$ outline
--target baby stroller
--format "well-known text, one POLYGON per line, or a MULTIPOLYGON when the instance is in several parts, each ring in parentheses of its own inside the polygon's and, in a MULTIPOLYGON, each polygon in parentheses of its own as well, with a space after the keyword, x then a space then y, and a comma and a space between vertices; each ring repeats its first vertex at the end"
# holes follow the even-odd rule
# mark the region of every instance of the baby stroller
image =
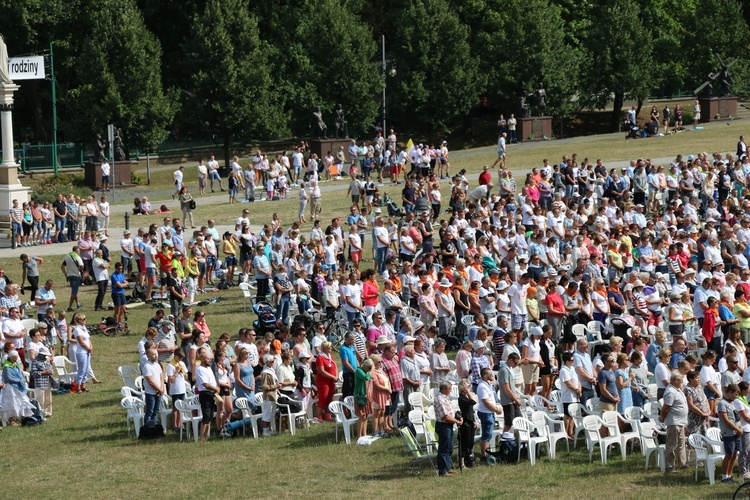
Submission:
POLYGON ((626 139, 634 139, 642 137, 642 134, 639 126, 628 121, 629 122, 625 122, 625 127, 627 132, 626 139))
POLYGON ((253 305, 253 310, 259 318, 253 322, 253 327, 259 335, 263 335, 268 332, 274 333, 277 329, 278 323, 275 313, 275 309, 267 301, 260 301, 253 305))
POLYGON ((407 214, 403 208, 399 208, 397 204, 390 200, 387 204, 388 215, 391 217, 402 218, 407 214))

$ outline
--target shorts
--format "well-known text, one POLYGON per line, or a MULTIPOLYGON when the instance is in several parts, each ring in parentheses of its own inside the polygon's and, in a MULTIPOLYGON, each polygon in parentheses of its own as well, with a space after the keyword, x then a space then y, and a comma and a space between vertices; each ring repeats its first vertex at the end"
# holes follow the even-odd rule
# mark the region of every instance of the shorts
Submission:
POLYGON ((600 408, 602 412, 609 411, 617 411, 617 405, 616 403, 612 403, 606 402, 600 400, 600 408))
POLYGON ((214 267, 216 264, 216 259, 213 255, 209 254, 206 257, 206 261, 208 266, 210 267, 214 267))
POLYGON ((492 433, 494 428, 495 419, 493 413, 477 412, 480 420, 481 434, 480 440, 486 443, 490 441, 492 437, 492 433))
POLYGON ((237 257, 235 256, 226 256, 225 259, 225 265, 226 267, 235 266, 237 265, 237 257))
POLYGON ((710 387, 706 386, 705 385, 703 389, 705 395, 708 400, 715 400, 717 399, 717 395, 710 387))
POLYGON ((358 251, 351 251, 351 258, 352 262, 358 263, 361 261, 362 257, 362 251, 360 250, 358 251))
POLYGON ((213 180, 221 181, 221 179, 219 174, 217 170, 214 170, 209 173, 209 178, 213 180))
POLYGON ((170 395, 171 397, 172 402, 173 406, 175 405, 176 401, 184 401, 186 397, 187 396, 183 393, 184 394, 174 394, 170 395))
POLYGON ((359 417, 364 417, 366 418, 370 413, 370 405, 361 405, 355 404, 355 414, 359 417))
POLYGON ((214 395, 213 391, 201 391, 199 394, 199 400, 202 413, 202 417, 201 424, 210 424, 213 418, 214 414, 214 395))
POLYGON ((505 154, 505 152, 503 151, 498 151, 498 158, 500 159, 504 158, 505 154))
POLYGON ((509 427, 513 426, 513 419, 522 416, 520 407, 519 407, 514 404, 502 405, 504 422, 504 426, 509 427))
POLYGON ((83 279, 79 276, 75 276, 77 277, 68 277, 68 282, 71 288, 71 295, 76 296, 80 287, 82 280, 83 279))
POLYGON ((722 440, 724 444, 725 455, 729 456, 733 455, 742 451, 742 440, 740 436, 731 436, 727 437, 722 435, 722 440))
POLYGON ((108 175, 103 175, 102 178, 102 183, 105 184, 109 184, 110 180, 110 176, 108 175))
POLYGON ((360 196, 358 195, 353 195, 351 196, 352 202, 352 204, 357 205, 358 205, 360 200, 360 196))
POLYGON ((527 320, 527 314, 511 314, 512 330, 522 330, 527 320))
POLYGON ((447 164, 447 158, 443 157, 440 157, 439 160, 440 164, 444 165, 447 164))
POLYGON ((127 299, 125 294, 124 293, 120 293, 114 294, 114 292, 111 296, 115 307, 125 306, 127 303, 127 299))
POLYGON ((137 260, 139 273, 146 273, 146 268, 145 257, 139 257, 137 260))
POLYGON ((16 234, 22 234, 23 230, 21 224, 17 222, 13 221, 12 224, 12 231, 16 234))
POLYGON ((572 403, 563 403, 563 410, 564 416, 570 417, 569 408, 572 403))
POLYGON ((150 267, 146 268, 146 273, 147 277, 154 279, 154 281, 157 276, 157 269, 153 267, 150 267))
POLYGON ((521 367, 523 375, 524 383, 529 384, 538 383, 540 375, 540 367, 537 365, 522 365, 521 367))
POLYGON ((698 121, 701 119, 701 114, 699 111, 698 113, 694 113, 693 118, 698 121))

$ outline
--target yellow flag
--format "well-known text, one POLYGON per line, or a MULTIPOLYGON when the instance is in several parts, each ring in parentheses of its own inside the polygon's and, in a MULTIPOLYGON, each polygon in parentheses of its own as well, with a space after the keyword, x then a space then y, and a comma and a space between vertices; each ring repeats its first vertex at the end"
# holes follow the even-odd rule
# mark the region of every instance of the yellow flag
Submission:
POLYGON ((410 138, 407 143, 405 149, 405 150, 407 153, 407 155, 411 155, 411 153, 415 146, 411 138, 410 138))

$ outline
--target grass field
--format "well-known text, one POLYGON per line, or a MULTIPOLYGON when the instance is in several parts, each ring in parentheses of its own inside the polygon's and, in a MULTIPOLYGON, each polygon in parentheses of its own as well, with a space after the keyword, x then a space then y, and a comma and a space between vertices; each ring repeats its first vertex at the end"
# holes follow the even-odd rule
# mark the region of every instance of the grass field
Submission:
MULTIPOLYGON (((561 443, 556 463, 543 458, 534 468, 526 461, 516 466, 479 467, 452 478, 439 480, 427 472, 416 478, 409 475, 409 457, 401 439, 380 440, 368 448, 335 444, 332 424, 318 424, 292 438, 289 434, 258 440, 248 438, 204 444, 182 443, 172 434, 155 442, 142 443, 127 435, 124 410, 120 408, 118 365, 137 363, 136 345, 155 309, 145 305, 129 312, 130 336, 110 338, 94 337, 93 367, 103 384, 91 386, 91 394, 53 397, 54 417, 38 428, 3 428, 0 437, 6 451, 2 477, 5 491, 37 498, 133 498, 156 494, 161 497, 276 497, 323 496, 327 498, 384 495, 412 498, 427 496, 438 498, 577 498, 589 494, 619 498, 727 498, 733 489, 720 483, 710 487, 701 472, 701 483, 694 483, 691 470, 664 478, 656 469, 644 472, 641 454, 630 454, 624 463, 614 456, 606 467, 590 461, 580 447, 568 454, 561 443)), ((545 157, 555 164, 563 154, 578 153, 579 157, 602 158, 606 162, 641 157, 664 157, 708 151, 733 151, 739 134, 750 134, 750 124, 737 121, 727 125, 714 125, 700 132, 689 132, 658 139, 624 141, 620 135, 510 147, 509 166, 520 171, 540 164, 545 157)), ((199 196, 196 223, 213 216, 218 224, 231 224, 244 207, 250 207, 252 223, 261 224, 276 210, 287 224, 296 218, 297 200, 248 205, 202 204, 199 196)), ((244 312, 239 289, 220 293, 229 300, 205 308, 214 339, 224 331, 234 335, 241 326, 249 326, 255 316, 244 312)), ((494 160, 494 147, 454 152, 451 161, 454 172, 464 167, 471 173, 494 160)), ((45 257, 41 278, 55 278, 59 306, 67 305, 68 293, 60 267, 61 256, 45 257)), ((343 190, 324 194, 322 220, 347 214, 348 203, 343 190)), ((173 211, 177 203, 169 201, 171 170, 153 176, 148 191, 153 202, 167 200, 173 211)), ((102 316, 93 312, 94 287, 85 287, 81 293, 90 324, 102 316)), ((21 278, 18 258, 0 259, 0 266, 13 278, 21 278)), ((137 218, 131 224, 136 227, 161 220, 160 216, 137 218)), ((194 169, 186 175, 188 185, 196 186, 194 169)), ((119 238, 112 238, 109 248, 115 248, 119 238)))

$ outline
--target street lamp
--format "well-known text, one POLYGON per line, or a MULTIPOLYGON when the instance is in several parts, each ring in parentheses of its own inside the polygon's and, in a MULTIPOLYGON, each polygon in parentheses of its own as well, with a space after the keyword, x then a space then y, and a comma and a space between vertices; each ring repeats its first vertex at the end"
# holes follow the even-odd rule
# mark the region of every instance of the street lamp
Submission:
POLYGON ((385 35, 381 35, 382 53, 382 120, 383 136, 387 138, 388 132, 386 120, 386 80, 388 76, 395 77, 397 73, 396 69, 391 62, 390 70, 388 66, 389 61, 386 59, 385 48, 385 35))

